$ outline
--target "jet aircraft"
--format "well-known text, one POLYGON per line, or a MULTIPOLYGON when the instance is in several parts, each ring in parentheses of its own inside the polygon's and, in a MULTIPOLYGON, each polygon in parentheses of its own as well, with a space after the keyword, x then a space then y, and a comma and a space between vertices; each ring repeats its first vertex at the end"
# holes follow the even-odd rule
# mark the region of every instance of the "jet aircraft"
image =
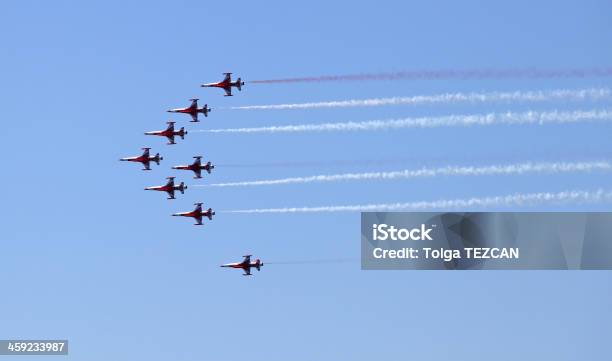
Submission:
POLYGON ((169 120, 167 129, 163 130, 146 132, 143 134, 148 135, 163 136, 168 139, 168 145, 176 144, 174 140, 176 136, 180 136, 182 140, 187 133, 182 126, 179 131, 175 131, 174 126, 175 122, 169 120))
POLYGON ((202 210, 202 204, 204 203, 195 203, 196 208, 192 211, 188 212, 175 213, 171 215, 174 216, 191 217, 195 219, 197 223, 193 224, 196 225, 203 225, 202 220, 203 217, 206 217, 210 220, 212 220, 212 216, 216 214, 215 213, 211 208, 208 208, 208 210, 204 212, 202 210))
POLYGON ((189 114, 192 118, 192 122, 199 122, 198 118, 198 114, 203 114, 206 118, 211 110, 206 103, 202 108, 198 108, 197 101, 200 99, 194 98, 189 100, 192 101, 190 106, 186 108, 178 108, 167 110, 167 112, 176 113, 180 113, 189 114))
POLYGON ((224 267, 242 269, 244 272, 243 276, 251 276, 251 268, 255 268, 259 271, 264 264, 259 260, 261 259, 256 259, 254 263, 250 261, 251 255, 245 255, 242 262, 230 263, 221 265, 220 267, 224 267))
POLYGON ((241 88, 245 83, 239 77, 236 81, 232 82, 231 77, 231 73, 224 73, 225 75, 223 81, 214 83, 210 83, 202 84, 201 87, 215 87, 224 89, 225 93, 225 96, 232 96, 231 90, 232 87, 236 87, 241 92, 241 88))
POLYGON ((202 178, 201 173, 202 169, 206 170, 209 175, 212 169, 216 167, 209 162, 202 166, 201 161, 202 156, 194 156, 195 160, 191 165, 181 165, 172 167, 172 169, 183 170, 192 170, 195 174, 195 179, 202 178))
POLYGON ((121 158, 120 161, 140 162, 144 166, 143 170, 151 170, 150 167, 150 162, 152 161, 156 163, 159 165, 161 160, 164 158, 159 156, 161 155, 158 152, 154 157, 150 157, 150 156, 149 152, 151 148, 146 147, 141 149, 143 149, 144 153, 140 156, 121 158))
POLYGON ((166 199, 175 199, 175 191, 180 191, 183 195, 186 188, 187 190, 187 186, 182 181, 179 185, 175 185, 174 181, 175 177, 167 177, 168 181, 165 185, 161 186, 146 187, 145 190, 162 191, 166 192, 170 196, 166 199))

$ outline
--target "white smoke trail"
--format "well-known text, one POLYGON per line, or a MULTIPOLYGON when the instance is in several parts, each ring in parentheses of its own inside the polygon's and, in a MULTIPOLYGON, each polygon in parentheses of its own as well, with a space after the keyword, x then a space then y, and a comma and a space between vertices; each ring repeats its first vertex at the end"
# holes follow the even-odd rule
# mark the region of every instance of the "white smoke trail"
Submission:
POLYGON ((356 212, 379 211, 417 211, 477 208, 517 206, 528 206, 542 204, 594 203, 612 201, 612 191, 605 191, 600 189, 595 191, 587 191, 581 190, 573 191, 529 193, 522 194, 518 193, 510 195, 475 198, 446 200, 383 204, 336 206, 302 207, 284 208, 249 209, 224 211, 224 213, 300 213, 331 212, 356 212))
POLYGON ((528 173, 557 173, 603 171, 612 171, 612 163, 605 161, 591 161, 589 162, 546 162, 534 163, 530 162, 505 165, 494 165, 477 167, 473 166, 450 166, 435 168, 420 168, 420 169, 383 172, 349 173, 330 175, 319 175, 304 177, 295 177, 278 179, 220 183, 204 185, 196 185, 192 187, 231 187, 297 184, 327 182, 370 180, 383 180, 406 179, 446 176, 476 176, 499 175, 520 175, 528 173))
POLYGON ((321 82, 388 80, 433 80, 456 79, 489 79, 512 78, 538 78, 603 77, 612 76, 612 68, 608 67, 602 68, 547 69, 529 68, 501 69, 452 69, 430 70, 418 70, 375 73, 347 74, 314 76, 287 78, 254 80, 248 82, 257 84, 288 83, 321 82))
POLYGON ((607 122, 612 120, 612 110, 605 109, 601 110, 555 111, 542 112, 530 111, 519 113, 508 112, 504 113, 495 113, 468 115, 453 115, 437 117, 427 117, 381 120, 375 120, 359 122, 350 122, 273 126, 246 128, 232 128, 201 130, 192 132, 219 133, 285 133, 308 132, 337 131, 369 131, 408 128, 420 128, 481 126, 500 124, 516 125, 525 124, 536 124, 593 122, 602 121, 607 122))
POLYGON ((564 101, 576 101, 610 99, 612 95, 612 90, 608 88, 588 88, 573 90, 565 89, 530 91, 497 92, 479 93, 450 93, 434 95, 420 95, 416 96, 381 98, 335 101, 283 104, 239 106, 227 108, 237 110, 270 110, 293 109, 332 108, 341 107, 367 107, 393 105, 426 105, 437 104, 470 103, 511 102, 546 102, 563 100, 564 101))
POLYGON ((268 265, 272 264, 277 265, 286 265, 309 264, 325 264, 342 263, 357 262, 361 259, 355 258, 338 258, 336 259, 330 259, 308 260, 281 261, 275 262, 266 261, 265 264, 268 265))

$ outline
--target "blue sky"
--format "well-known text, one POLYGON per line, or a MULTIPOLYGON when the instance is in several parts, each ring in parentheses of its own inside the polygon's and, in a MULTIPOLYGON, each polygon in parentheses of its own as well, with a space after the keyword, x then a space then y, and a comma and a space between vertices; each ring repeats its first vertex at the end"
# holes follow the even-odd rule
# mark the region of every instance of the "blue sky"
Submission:
MULTIPOLYGON (((421 69, 540 68, 586 68, 612 65, 612 7, 605 1, 563 2, 408 2, 246 2, 216 3, 190 2, 74 2, 10 1, 0 13, 2 119, 5 135, 0 147, 4 167, 0 263, 4 289, 0 302, 0 338, 68 338, 71 343, 70 360, 229 360, 247 358, 322 360, 416 359, 429 360, 605 359, 611 320, 612 276, 607 272, 361 272, 357 262, 310 266, 270 265, 250 279, 218 266, 248 252, 269 261, 359 257, 359 214, 220 215, 204 227, 192 227, 190 220, 169 217, 174 212, 191 210, 193 201, 202 201, 216 209, 378 203, 576 189, 611 188, 612 175, 605 173, 500 177, 445 178, 409 181, 344 183, 220 189, 190 189, 175 201, 141 189, 172 175, 193 185, 192 175, 169 170, 199 153, 219 164, 298 161, 348 161, 411 158, 415 163, 374 165, 246 168, 220 166, 201 182, 219 182, 354 171, 389 170, 439 164, 483 164, 530 160, 608 159, 612 151, 609 125, 567 125, 429 129, 358 133, 235 135, 193 133, 173 147, 162 139, 143 136, 144 131, 161 129, 170 118, 191 129, 255 126, 505 111, 602 108, 610 103, 497 104, 268 111, 215 111, 199 125, 163 111, 196 96, 213 107, 477 91, 531 90, 612 86, 611 78, 347 82, 318 84, 248 85, 233 98, 222 97, 220 90, 198 88, 199 83, 217 80, 225 70, 249 79, 421 69), (163 154, 162 165, 144 173, 137 165, 117 162, 120 157, 138 154, 143 145, 163 154)), ((538 206, 529 210, 610 210, 611 204, 592 205, 538 206)))

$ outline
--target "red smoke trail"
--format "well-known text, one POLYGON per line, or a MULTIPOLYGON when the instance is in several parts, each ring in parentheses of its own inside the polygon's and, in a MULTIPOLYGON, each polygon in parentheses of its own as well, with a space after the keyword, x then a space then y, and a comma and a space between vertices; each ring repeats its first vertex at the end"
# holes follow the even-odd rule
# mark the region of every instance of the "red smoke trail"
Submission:
POLYGON ((381 73, 372 73, 318 76, 275 79, 254 80, 248 82, 261 84, 282 83, 325 82, 358 81, 387 80, 436 80, 459 79, 492 79, 515 78, 543 79, 550 78, 578 78, 607 77, 612 76, 612 67, 601 67, 603 68, 565 69, 539 69, 535 68, 521 69, 484 69, 462 70, 426 70, 404 71, 381 73))

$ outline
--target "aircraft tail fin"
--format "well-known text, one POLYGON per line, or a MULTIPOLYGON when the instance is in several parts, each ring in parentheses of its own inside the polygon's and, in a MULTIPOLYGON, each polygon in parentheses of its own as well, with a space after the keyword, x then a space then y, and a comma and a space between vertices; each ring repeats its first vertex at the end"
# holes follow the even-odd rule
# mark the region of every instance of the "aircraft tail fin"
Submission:
POLYGON ((184 194, 184 190, 187 188, 184 184, 184 182, 181 182, 179 188, 179 192, 180 190, 181 194, 184 194))
POLYGON ((162 156, 161 158, 159 153, 156 153, 156 155, 153 160, 154 160, 157 165, 160 165, 160 161, 164 159, 163 158, 162 156))
POLYGON ((212 208, 209 208, 207 211, 207 216, 209 220, 212 220, 212 216, 215 215, 215 212, 212 211, 212 208))
POLYGON ((184 127, 181 127, 179 135, 180 135, 181 139, 184 139, 185 134, 187 134, 187 130, 186 132, 184 127))
POLYGON ((241 86, 244 85, 244 82, 242 82, 241 78, 238 78, 236 82, 237 83, 236 87, 237 87, 240 92, 241 90, 241 86))

